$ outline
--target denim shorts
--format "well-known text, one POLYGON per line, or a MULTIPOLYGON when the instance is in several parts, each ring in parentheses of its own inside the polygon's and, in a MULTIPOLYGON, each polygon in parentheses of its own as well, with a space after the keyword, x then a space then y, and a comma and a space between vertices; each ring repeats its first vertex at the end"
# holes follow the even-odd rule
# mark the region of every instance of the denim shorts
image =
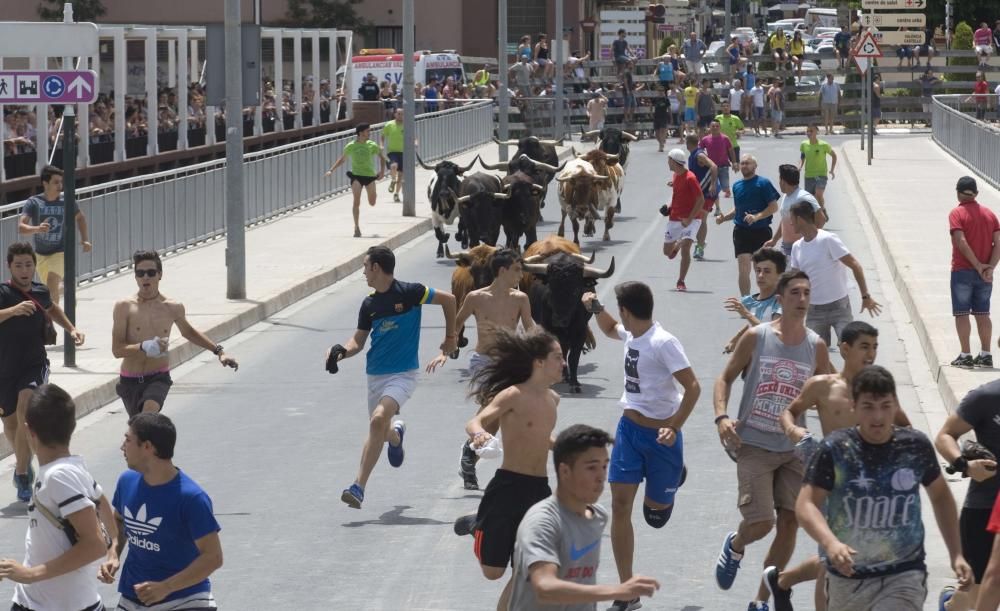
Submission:
POLYGON ((992 283, 988 283, 983 280, 977 271, 968 269, 951 271, 951 280, 950 284, 953 313, 956 316, 972 314, 989 314, 992 283))

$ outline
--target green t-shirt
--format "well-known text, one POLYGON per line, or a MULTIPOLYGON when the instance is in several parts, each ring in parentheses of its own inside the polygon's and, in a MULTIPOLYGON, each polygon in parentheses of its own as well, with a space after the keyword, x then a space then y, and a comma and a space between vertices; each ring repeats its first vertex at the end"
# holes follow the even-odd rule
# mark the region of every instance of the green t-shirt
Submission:
POLYGON ((404 129, 403 124, 397 124, 394 120, 386 123, 382 130, 383 135, 385 139, 387 152, 403 152, 404 148, 404 129))
POLYGON ((363 143, 356 140, 347 144, 344 149, 344 153, 350 160, 352 173, 359 176, 377 176, 374 160, 381 152, 381 147, 376 143, 370 140, 363 143))
POLYGON ((832 151, 832 147, 826 142, 819 139, 815 145, 806 140, 800 145, 801 159, 804 160, 805 178, 824 177, 828 175, 827 157, 832 151))
POLYGON ((723 113, 714 118, 720 123, 721 132, 729 138, 734 149, 740 147, 737 136, 738 131, 744 129, 744 125, 740 118, 735 115, 731 114, 727 117, 723 113))

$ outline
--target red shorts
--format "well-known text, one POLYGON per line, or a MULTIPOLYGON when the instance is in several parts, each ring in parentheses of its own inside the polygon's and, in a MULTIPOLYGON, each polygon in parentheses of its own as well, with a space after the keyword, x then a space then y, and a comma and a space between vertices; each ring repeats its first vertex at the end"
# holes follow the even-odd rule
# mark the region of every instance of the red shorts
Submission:
POLYGON ((706 212, 710 212, 714 209, 717 199, 709 199, 706 197, 703 210, 706 212))

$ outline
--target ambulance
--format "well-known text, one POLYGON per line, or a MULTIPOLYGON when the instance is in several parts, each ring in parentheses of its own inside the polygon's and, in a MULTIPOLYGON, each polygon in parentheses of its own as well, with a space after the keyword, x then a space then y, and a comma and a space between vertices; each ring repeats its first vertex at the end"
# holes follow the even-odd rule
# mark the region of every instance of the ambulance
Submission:
MULTIPOLYGON (((358 90, 367 74, 373 74, 379 87, 384 80, 397 85, 397 90, 402 87, 404 56, 391 49, 363 49, 356 55, 352 56, 351 69, 347 89, 355 100, 360 98, 358 90)), ((414 64, 415 68, 414 83, 427 84, 432 77, 437 78, 438 82, 443 82, 450 75, 456 83, 465 82, 465 77, 460 55, 452 51, 434 52, 423 50, 414 53, 414 64)))

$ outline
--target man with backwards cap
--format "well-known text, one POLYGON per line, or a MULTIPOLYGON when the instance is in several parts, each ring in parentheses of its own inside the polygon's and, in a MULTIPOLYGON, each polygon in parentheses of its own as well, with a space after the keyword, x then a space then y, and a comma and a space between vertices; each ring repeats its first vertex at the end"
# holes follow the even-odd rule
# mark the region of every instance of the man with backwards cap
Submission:
POLYGON ((701 186, 694 173, 687 168, 689 153, 675 147, 668 154, 668 166, 674 174, 670 184, 673 190, 671 204, 662 208, 660 213, 668 217, 668 221, 664 239, 663 252, 669 259, 673 259, 680 252, 682 256, 679 275, 676 287, 677 291, 686 291, 685 278, 691 263, 691 247, 700 227, 704 204, 704 197, 701 186))

